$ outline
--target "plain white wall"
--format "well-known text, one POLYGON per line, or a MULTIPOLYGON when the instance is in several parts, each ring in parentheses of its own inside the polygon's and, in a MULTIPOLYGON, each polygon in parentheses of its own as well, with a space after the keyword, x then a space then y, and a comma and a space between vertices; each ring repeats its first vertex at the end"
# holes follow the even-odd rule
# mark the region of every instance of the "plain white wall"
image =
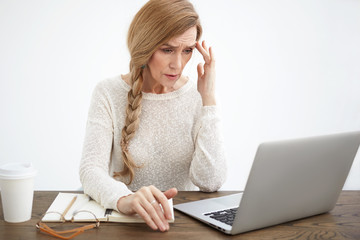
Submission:
MULTIPOLYGON (((198 0, 193 2, 201 18, 204 30, 203 38, 215 49, 217 63, 217 89, 218 101, 221 106, 229 169, 228 179, 222 189, 240 190, 244 188, 257 145, 264 141, 356 130, 360 130, 360 0, 245 0, 241 1, 233 0, 218 1, 198 0)), ((36 190, 71 190, 80 188, 78 173, 90 97, 96 83, 106 78, 127 72, 129 56, 126 46, 127 29, 135 13, 146 2, 109 0, 101 1, 77 0, 0 0, 0 164, 13 161, 31 161, 39 171, 35 186, 36 190)), ((360 189, 360 153, 356 158, 344 189, 360 189)), ((196 53, 186 68, 185 74, 189 75, 196 81, 196 64, 202 60, 196 53)))

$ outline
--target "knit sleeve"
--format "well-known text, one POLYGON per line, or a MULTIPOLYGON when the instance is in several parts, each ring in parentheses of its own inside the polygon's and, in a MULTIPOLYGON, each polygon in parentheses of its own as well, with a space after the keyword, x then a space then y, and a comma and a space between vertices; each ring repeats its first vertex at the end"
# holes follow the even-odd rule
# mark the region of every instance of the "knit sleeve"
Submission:
POLYGON ((209 192, 216 191, 220 188, 225 181, 227 171, 223 139, 221 131, 221 125, 217 106, 203 106, 201 110, 200 116, 195 126, 195 149, 190 168, 190 176, 193 183, 200 188, 201 191, 209 192))
POLYGON ((93 93, 89 111, 85 137, 81 162, 79 172, 81 181, 83 186, 84 192, 90 196, 105 208, 109 208, 117 210, 117 202, 120 197, 128 195, 132 193, 125 184, 116 180, 109 175, 109 169, 113 140, 113 121, 111 104, 111 100, 108 96, 105 88, 101 82, 96 87, 93 93))

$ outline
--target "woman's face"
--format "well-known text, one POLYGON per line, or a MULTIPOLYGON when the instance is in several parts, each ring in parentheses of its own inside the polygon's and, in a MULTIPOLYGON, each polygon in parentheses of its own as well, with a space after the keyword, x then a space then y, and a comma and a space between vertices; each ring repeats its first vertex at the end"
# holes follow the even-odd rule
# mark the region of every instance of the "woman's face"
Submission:
POLYGON ((186 65, 190 59, 193 51, 196 45, 196 40, 197 30, 195 26, 178 36, 173 38, 168 42, 163 45, 153 54, 144 70, 144 81, 143 90, 146 92, 162 93, 169 92, 174 90, 174 86, 181 76, 183 70, 186 65))

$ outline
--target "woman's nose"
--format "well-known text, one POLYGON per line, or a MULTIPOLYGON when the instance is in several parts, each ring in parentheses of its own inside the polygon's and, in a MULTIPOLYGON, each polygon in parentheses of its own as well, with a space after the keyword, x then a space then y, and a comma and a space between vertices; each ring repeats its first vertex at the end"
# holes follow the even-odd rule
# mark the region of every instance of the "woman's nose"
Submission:
POLYGON ((181 69, 182 64, 182 60, 181 56, 182 58, 181 54, 174 54, 171 59, 170 66, 170 68, 175 69, 181 69))

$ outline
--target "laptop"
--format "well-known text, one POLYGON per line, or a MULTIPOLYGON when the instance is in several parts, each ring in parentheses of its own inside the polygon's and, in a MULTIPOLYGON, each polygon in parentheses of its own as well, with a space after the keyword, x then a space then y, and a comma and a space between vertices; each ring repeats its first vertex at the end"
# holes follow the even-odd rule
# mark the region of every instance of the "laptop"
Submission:
POLYGON ((174 205, 175 209, 191 216, 223 232, 232 235, 263 228, 298 219, 328 212, 333 209, 341 192, 360 144, 360 132, 348 132, 335 134, 298 139, 270 142, 260 144, 257 150, 253 164, 243 193, 229 195, 227 196, 196 201, 174 205))

